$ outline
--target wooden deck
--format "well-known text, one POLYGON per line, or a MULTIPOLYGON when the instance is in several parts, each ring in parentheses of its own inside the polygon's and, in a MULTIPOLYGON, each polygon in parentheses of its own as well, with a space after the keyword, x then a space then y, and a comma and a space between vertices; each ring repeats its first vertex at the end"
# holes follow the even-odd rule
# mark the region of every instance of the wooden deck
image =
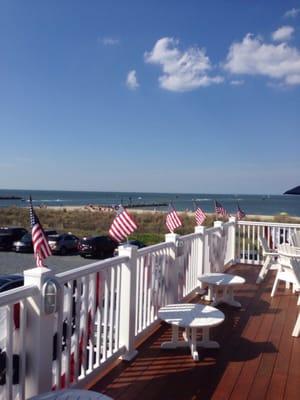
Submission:
MULTIPOLYGON (((171 337, 170 327, 163 322, 160 327, 151 337, 138 348, 139 355, 130 363, 122 362, 90 389, 104 393, 115 399, 125 400, 142 399, 171 399, 190 400, 203 399, 223 400, 244 399, 300 399, 300 338, 293 338, 291 334, 297 316, 296 296, 282 285, 273 299, 269 298, 274 276, 273 270, 261 285, 255 285, 258 268, 254 266, 236 265, 229 270, 246 278, 246 284, 236 291, 236 296, 243 306, 241 310, 235 310, 229 307, 220 307, 226 316, 225 322, 212 331, 212 335, 221 345, 220 350, 199 350, 200 362, 194 362, 187 349, 162 350, 159 345, 171 337)), ((201 298, 195 298, 194 302, 200 302, 201 298)))

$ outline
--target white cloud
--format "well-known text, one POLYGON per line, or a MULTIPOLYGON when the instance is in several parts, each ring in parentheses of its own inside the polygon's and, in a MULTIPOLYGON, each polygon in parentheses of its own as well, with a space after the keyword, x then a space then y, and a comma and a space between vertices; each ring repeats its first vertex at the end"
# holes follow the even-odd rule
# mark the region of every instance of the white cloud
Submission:
POLYGON ((195 47, 191 47, 183 52, 178 49, 178 41, 173 38, 165 37, 158 40, 151 51, 144 54, 145 62, 152 64, 161 65, 163 73, 159 78, 159 84, 164 89, 176 92, 182 92, 196 89, 200 87, 203 87, 222 82, 223 78, 220 76, 209 76, 208 73, 212 68, 209 58, 205 53, 205 50, 195 47))
POLYGON ((274 32, 272 33, 272 37, 274 41, 286 41, 290 40, 293 34, 295 29, 293 27, 289 26, 282 26, 274 32))
POLYGON ((136 72, 135 70, 131 70, 130 72, 129 70, 126 80, 126 84, 129 89, 134 90, 138 88, 139 86, 139 84, 137 78, 136 72))
POLYGON ((284 17, 289 18, 293 18, 298 17, 296 16, 300 13, 300 9, 292 8, 292 9, 287 11, 284 15, 284 17))
POLYGON ((247 34, 241 42, 233 43, 230 47, 224 68, 233 74, 263 75, 276 80, 287 85, 296 85, 300 83, 300 51, 295 47, 289 47, 286 43, 274 44, 270 44, 264 43, 262 39, 249 34, 247 34))
POLYGON ((230 84, 234 86, 239 86, 244 84, 244 80, 232 80, 231 79, 230 84))
POLYGON ((101 41, 103 45, 108 46, 115 46, 120 44, 120 40, 116 38, 110 37, 103 37, 105 38, 101 38, 100 41, 101 41))

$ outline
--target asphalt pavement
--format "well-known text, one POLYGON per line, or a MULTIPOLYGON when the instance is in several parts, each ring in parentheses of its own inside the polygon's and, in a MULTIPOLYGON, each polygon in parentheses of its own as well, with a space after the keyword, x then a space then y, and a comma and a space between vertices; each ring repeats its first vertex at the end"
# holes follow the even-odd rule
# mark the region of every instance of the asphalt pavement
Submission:
MULTIPOLYGON (((0 251, 0 275, 7 274, 22 273, 24 270, 36 267, 35 260, 33 254, 20 253, 0 251)), ((45 261, 45 265, 50 268, 56 273, 61 272, 92 263, 98 260, 93 259, 85 259, 78 255, 71 255, 61 256, 57 255, 48 257, 45 261)))

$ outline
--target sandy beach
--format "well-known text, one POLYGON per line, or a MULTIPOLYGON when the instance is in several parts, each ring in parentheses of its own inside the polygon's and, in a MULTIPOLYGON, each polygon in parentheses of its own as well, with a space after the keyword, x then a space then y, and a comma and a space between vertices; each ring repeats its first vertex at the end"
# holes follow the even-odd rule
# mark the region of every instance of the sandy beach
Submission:
MULTIPOLYGON (((74 211, 94 213, 102 212, 106 212, 111 213, 113 212, 112 208, 94 205, 87 205, 83 206, 49 206, 43 209, 47 209, 55 211, 59 211, 64 210, 72 212, 74 211)), ((261 221, 272 221, 276 218, 280 218, 289 220, 291 222, 300 223, 300 217, 295 216, 291 216, 287 214, 271 215, 247 214, 246 220, 261 221)), ((137 214, 143 214, 147 213, 154 214, 164 214, 168 211, 158 210, 151 210, 139 208, 129 208, 128 211, 137 214)), ((192 217, 195 213, 192 211, 178 211, 179 214, 185 214, 192 217)), ((215 215, 214 213, 206 213, 206 215, 211 217, 215 215)))

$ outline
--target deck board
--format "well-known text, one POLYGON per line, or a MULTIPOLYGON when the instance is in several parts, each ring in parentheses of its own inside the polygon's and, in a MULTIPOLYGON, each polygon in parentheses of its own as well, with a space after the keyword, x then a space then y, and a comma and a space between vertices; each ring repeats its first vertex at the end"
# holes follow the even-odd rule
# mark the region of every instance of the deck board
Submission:
MULTIPOLYGON (((157 331, 138 348, 138 356, 130 363, 122 362, 93 386, 91 390, 102 392, 117 400, 151 399, 194 400, 211 399, 216 400, 257 399, 277 399, 300 400, 300 338, 294 338, 290 335, 297 316, 296 295, 281 285, 276 296, 271 300, 270 294, 275 272, 271 271, 263 283, 258 286, 255 282, 259 267, 242 265, 235 265, 230 271, 246 278, 246 284, 236 291, 236 296, 242 305, 242 310, 237 310, 227 306, 220 307, 226 317, 225 322, 212 330, 212 337, 221 344, 220 350, 199 349, 200 362, 194 362, 187 349, 164 350, 160 348, 161 342, 171 339, 171 328, 163 322, 157 331)), ((198 297, 193 301, 200 302, 198 297)))

